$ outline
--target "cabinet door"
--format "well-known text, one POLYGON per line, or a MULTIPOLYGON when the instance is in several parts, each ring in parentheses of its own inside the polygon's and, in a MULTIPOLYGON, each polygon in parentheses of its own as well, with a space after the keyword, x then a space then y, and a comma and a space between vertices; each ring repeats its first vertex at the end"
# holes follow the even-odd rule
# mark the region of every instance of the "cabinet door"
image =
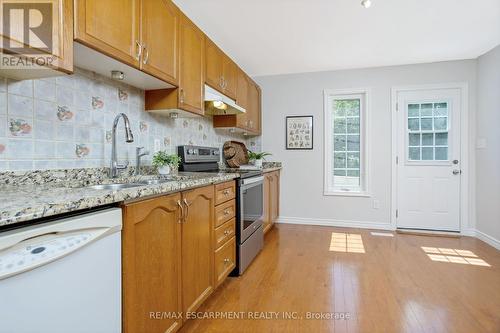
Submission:
POLYGON ((123 270, 123 328, 125 333, 147 332, 154 333, 173 332, 180 328, 183 319, 166 318, 159 320, 150 318, 150 312, 177 313, 182 310, 181 295, 181 229, 180 216, 178 203, 181 198, 180 193, 131 204, 124 207, 123 244, 122 252, 123 270))
POLYGON ((191 112, 204 115, 204 58, 205 50, 204 45, 205 41, 205 37, 202 31, 182 13, 180 25, 180 64, 179 87, 179 108, 191 112))
POLYGON ((276 171, 271 173, 271 207, 271 223, 273 223, 278 219, 279 215, 279 207, 280 185, 280 176, 279 171, 276 171))
POLYGON ((260 88, 256 84, 251 81, 249 84, 249 93, 248 98, 249 102, 249 108, 250 110, 248 114, 248 127, 251 132, 255 134, 259 134, 261 130, 260 122, 261 114, 261 99, 260 88))
POLYGON ((224 55, 223 60, 223 81, 222 79, 223 87, 223 93, 227 96, 233 99, 236 99, 237 91, 237 72, 238 68, 236 65, 228 56, 224 55))
POLYGON ((205 81, 208 85, 217 90, 223 92, 223 84, 222 82, 224 55, 222 52, 210 39, 206 38, 205 47, 206 52, 205 73, 205 81))
POLYGON ((182 225, 182 280, 183 310, 186 312, 191 311, 195 311, 213 291, 213 255, 214 251, 213 246, 214 212, 214 186, 209 186, 189 191, 183 192, 183 200, 188 206, 185 213, 186 217, 182 225))
POLYGON ((178 45, 179 13, 179 9, 169 0, 146 0, 142 2, 142 16, 141 25, 143 49, 142 62, 141 66, 144 71, 163 80, 171 83, 177 85, 178 45))
POLYGON ((265 173, 264 176, 263 192, 264 196, 263 209, 263 221, 264 225, 263 228, 266 233, 270 228, 271 226, 271 215, 272 203, 271 194, 272 196, 271 189, 272 173, 265 173))
POLYGON ((237 127, 240 128, 246 129, 248 124, 248 119, 249 105, 248 101, 249 93, 249 79, 245 73, 240 69, 238 69, 237 82, 237 86, 236 103, 240 106, 246 109, 247 112, 243 114, 237 116, 237 127))
POLYGON ((132 66, 139 67, 139 52, 140 0, 75 0, 75 16, 76 20, 75 29, 75 39, 90 47, 132 66))
MULTIPOLYGON (((19 68, 15 67, 9 68, 9 56, 18 57, 24 61, 42 64, 46 64, 47 68, 69 73, 73 72, 73 0, 54 0, 52 3, 52 22, 48 22, 44 27, 45 20, 49 21, 47 17, 41 17, 42 23, 37 32, 40 36, 28 32, 27 27, 23 29, 13 29, 13 31, 4 31, 0 47, 0 51, 7 65, 0 68, 0 75, 20 80, 43 77, 52 75, 44 75, 39 70, 33 71, 29 68, 19 68), (37 54, 33 54, 36 49, 37 54)), ((10 15, 10 26, 23 27, 23 21, 28 12, 27 8, 30 8, 29 1, 2 1, 2 15, 10 15), (11 15, 16 12, 22 15, 11 15), (8 10, 6 6, 14 6, 8 10)), ((31 1, 33 6, 37 5, 36 1, 31 1)), ((42 3, 39 5, 44 6, 49 4, 42 3)), ((12 63, 18 63, 17 60, 12 63)))

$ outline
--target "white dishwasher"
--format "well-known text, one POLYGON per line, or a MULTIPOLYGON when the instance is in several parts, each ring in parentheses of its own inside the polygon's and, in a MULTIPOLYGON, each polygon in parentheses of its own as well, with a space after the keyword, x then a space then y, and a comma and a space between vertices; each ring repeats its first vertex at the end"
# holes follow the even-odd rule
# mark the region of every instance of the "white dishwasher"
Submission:
POLYGON ((0 333, 121 333, 121 240, 122 216, 120 208, 112 208, 0 233, 0 333))

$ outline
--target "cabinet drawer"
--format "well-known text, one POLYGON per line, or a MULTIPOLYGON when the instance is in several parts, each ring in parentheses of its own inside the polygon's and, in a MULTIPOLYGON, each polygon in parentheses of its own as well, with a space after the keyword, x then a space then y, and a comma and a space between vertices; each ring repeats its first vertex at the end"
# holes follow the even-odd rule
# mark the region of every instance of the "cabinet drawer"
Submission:
POLYGON ((215 209, 215 215, 216 219, 215 223, 215 227, 219 227, 221 225, 225 222, 235 217, 236 209, 236 204, 235 200, 232 200, 217 206, 215 209))
POLYGON ((235 237, 232 237, 231 239, 215 252, 215 260, 216 286, 220 285, 235 267, 236 248, 236 244, 235 237))
POLYGON ((236 190, 235 185, 235 181, 229 181, 231 182, 227 182, 220 184, 216 185, 215 189, 216 195, 215 204, 218 205, 227 201, 231 200, 235 198, 235 192, 236 190))
POLYGON ((235 218, 234 218, 215 229, 215 249, 217 249, 222 245, 229 239, 235 235, 235 218))

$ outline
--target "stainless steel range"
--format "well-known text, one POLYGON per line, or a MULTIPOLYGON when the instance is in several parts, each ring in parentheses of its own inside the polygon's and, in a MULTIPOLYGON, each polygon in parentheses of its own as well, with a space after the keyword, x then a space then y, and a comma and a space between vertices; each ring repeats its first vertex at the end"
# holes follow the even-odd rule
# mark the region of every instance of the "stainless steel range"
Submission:
POLYGON ((237 209, 236 220, 237 260, 236 267, 231 275, 241 275, 261 250, 263 247, 263 184, 264 178, 261 170, 223 169, 219 169, 220 153, 220 148, 193 146, 178 146, 178 153, 182 160, 180 167, 180 171, 193 172, 210 172, 219 173, 224 172, 240 174, 240 178, 236 179, 237 187, 237 192, 236 201, 237 209))

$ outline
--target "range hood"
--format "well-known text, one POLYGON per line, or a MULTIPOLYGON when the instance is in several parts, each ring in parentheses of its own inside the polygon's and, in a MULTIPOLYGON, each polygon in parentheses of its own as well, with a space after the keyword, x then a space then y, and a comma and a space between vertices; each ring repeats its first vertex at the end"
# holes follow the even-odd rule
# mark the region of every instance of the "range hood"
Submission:
POLYGON ((224 95, 207 85, 205 85, 205 114, 216 115, 234 115, 243 114, 247 111, 240 106, 236 104, 236 102, 230 98, 224 95))

